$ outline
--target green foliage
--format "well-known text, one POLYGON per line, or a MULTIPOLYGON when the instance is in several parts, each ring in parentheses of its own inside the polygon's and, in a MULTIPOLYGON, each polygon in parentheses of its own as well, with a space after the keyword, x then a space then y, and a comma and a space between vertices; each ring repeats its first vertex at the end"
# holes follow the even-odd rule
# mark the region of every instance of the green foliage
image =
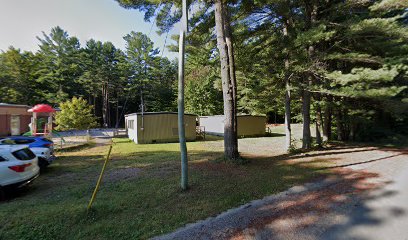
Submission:
POLYGON ((187 80, 185 90, 185 106, 186 112, 201 115, 213 115, 222 114, 223 112, 222 92, 217 85, 220 81, 218 77, 219 73, 215 72, 213 68, 207 67, 199 68, 194 71, 190 72, 187 76, 187 80))
MULTIPOLYGON (((372 1, 308 1, 258 0, 253 2, 241 1, 227 1, 232 23, 237 80, 238 112, 251 114, 284 113, 285 85, 285 75, 290 79, 292 121, 302 120, 302 93, 310 90, 312 94, 312 115, 316 114, 320 105, 333 119, 331 126, 338 132, 341 125, 350 138, 364 137, 362 132, 352 130, 365 124, 394 130, 408 123, 408 60, 407 1, 392 0, 372 1), (316 12, 316 19, 311 21, 313 6, 316 12), (312 79, 312 85, 306 84, 306 79, 312 79)), ((176 82, 177 63, 161 57, 153 43, 145 34, 132 32, 124 37, 127 44, 124 52, 109 43, 90 40, 82 49, 77 38, 69 36, 63 29, 56 27, 40 38, 40 51, 36 53, 25 52, 12 48, 0 54, 0 102, 31 104, 40 102, 57 103, 75 96, 82 96, 94 105, 93 113, 102 120, 101 124, 112 126, 117 114, 141 111, 142 99, 145 111, 176 111, 176 82)), ((219 60, 214 29, 214 10, 212 1, 189 1, 191 11, 186 50, 186 111, 202 115, 222 113, 222 102, 219 60)), ((180 1, 132 0, 117 0, 121 6, 144 12, 146 21, 154 19, 161 33, 167 32, 180 18, 180 1)), ((177 51, 177 46, 170 46, 170 50, 177 51)), ((367 128, 365 134, 370 132, 372 128, 367 128)), ((315 122, 317 117, 311 116, 315 122)))
POLYGON ((145 34, 138 32, 132 32, 124 37, 126 43, 126 59, 128 63, 129 69, 128 87, 133 99, 139 102, 139 107, 134 111, 140 111, 141 109, 140 104, 143 99, 144 109, 146 111, 175 111, 177 108, 174 103, 176 96, 176 92, 173 86, 176 81, 176 77, 177 67, 175 63, 170 61, 166 58, 158 57, 159 51, 156 47, 155 49, 153 43, 145 34))
POLYGON ((38 101, 42 100, 42 96, 39 94, 41 86, 36 81, 37 76, 36 69, 39 63, 39 59, 35 55, 30 52, 22 52, 18 49, 11 47, 5 52, 0 55, 0 102, 23 104, 32 104, 38 101))
MULTIPOLYGON (((249 53, 240 57, 261 60, 267 74, 269 68, 279 73, 277 78, 271 75, 269 82, 279 83, 284 75, 284 55, 277 54, 283 49, 288 53, 292 88, 292 106, 296 120, 300 115, 298 99, 303 90, 310 90, 317 96, 323 97, 322 106, 336 106, 331 113, 334 119, 332 123, 337 132, 337 122, 342 127, 346 135, 353 139, 370 140, 366 136, 371 134, 375 128, 366 128, 362 126, 374 126, 378 129, 395 129, 400 128, 401 124, 408 119, 407 113, 408 106, 404 101, 408 93, 407 63, 406 58, 408 51, 406 1, 383 0, 385 1, 351 1, 346 4, 341 1, 317 2, 317 18, 313 24, 309 22, 307 12, 311 7, 311 2, 293 1, 288 5, 283 1, 262 1, 244 18, 251 20, 245 23, 252 31, 244 41, 249 42, 248 47, 242 46, 249 53), (304 79, 308 76, 312 76, 314 82, 311 87, 304 84, 304 79), (283 37, 283 27, 285 23, 289 25, 289 36, 283 37), (314 49, 314 55, 310 58, 308 51, 311 45, 314 49), (258 19, 262 19, 258 24, 253 22, 258 19), (280 16, 282 20, 277 20, 276 16, 280 16), (270 32, 274 31, 275 35, 270 32)), ((275 84, 279 91, 283 93, 283 85, 275 84)), ((254 72, 254 65, 250 65, 248 72, 254 72)), ((248 63, 243 61, 245 70, 248 63)), ((311 112, 317 112, 315 106, 311 112)), ((278 104, 282 106, 283 102, 278 104)))
POLYGON ((59 27, 51 28, 51 33, 48 35, 43 32, 43 38, 37 37, 40 42, 38 55, 40 62, 37 71, 38 77, 36 80, 42 88, 40 94, 50 103, 58 103, 67 100, 70 96, 83 94, 82 88, 77 84, 76 80, 82 73, 80 65, 80 45, 79 40, 75 37, 70 37, 66 31, 59 27))
POLYGON ((117 48, 110 42, 103 42, 92 39, 86 42, 85 46, 81 47, 77 38, 71 36, 60 27, 55 27, 47 34, 43 32, 42 36, 38 37, 40 50, 36 52, 23 52, 12 47, 0 54, 0 102, 33 105, 40 103, 49 103, 55 105, 70 99, 74 96, 82 97, 93 105, 93 113, 98 117, 100 126, 119 126, 123 119, 123 114, 140 111, 141 97, 141 91, 145 102, 145 110, 154 111, 175 111, 175 87, 177 67, 176 62, 163 57, 158 56, 159 50, 153 48, 153 43, 145 34, 132 32, 124 37, 127 42, 126 53, 117 48))
POLYGON ((85 100, 81 98, 73 97, 72 100, 69 100, 60 104, 61 111, 56 114, 55 118, 55 122, 57 125, 56 130, 69 130, 73 129, 80 130, 88 129, 97 126, 96 121, 97 119, 92 112, 93 107, 89 105, 85 100))
MULTIPOLYGON (((308 1, 261 0, 249 3, 230 1, 229 7, 234 28, 234 43, 238 85, 238 111, 242 113, 265 113, 272 112, 284 114, 284 76, 289 76, 291 87, 293 120, 301 120, 301 96, 304 91, 311 91, 315 98, 312 104, 312 114, 316 113, 318 105, 340 111, 339 116, 335 117, 335 111, 329 112, 333 119, 332 125, 336 126, 336 117, 347 133, 353 135, 351 129, 363 122, 376 123, 383 113, 392 116, 389 127, 402 119, 408 119, 405 111, 408 107, 404 100, 407 96, 407 53, 408 55, 406 1, 385 0, 381 1, 328 1, 324 2, 308 1), (312 23, 310 16, 314 6, 317 14, 312 23), (312 85, 305 84, 305 79, 312 77, 312 85), (285 25, 288 35, 283 34, 285 25), (313 47, 313 56, 308 50, 313 47), (283 62, 288 59, 288 68, 283 62)), ((213 3, 202 1, 189 1, 196 11, 191 13, 190 30, 187 49, 188 55, 187 65, 186 106, 189 111, 204 114, 211 112, 216 102, 212 76, 218 69, 218 55, 215 44, 213 3)), ((163 30, 176 20, 179 13, 171 11, 169 7, 177 8, 178 3, 166 3, 151 0, 139 1, 126 1, 118 0, 122 6, 139 10, 145 13, 146 19, 156 18, 157 24, 163 30)), ((316 121, 316 117, 310 117, 316 121)))
POLYGON ((408 8, 408 1, 406 0, 381 0, 383 1, 378 1, 373 5, 369 9, 375 12, 377 11, 379 12, 384 11, 388 12, 388 11, 405 9, 408 8))
POLYGON ((321 24, 307 31, 299 33, 297 37, 294 42, 295 47, 296 46, 305 46, 305 44, 318 44, 319 42, 328 41, 332 39, 336 34, 336 31, 327 27, 325 24, 321 24))

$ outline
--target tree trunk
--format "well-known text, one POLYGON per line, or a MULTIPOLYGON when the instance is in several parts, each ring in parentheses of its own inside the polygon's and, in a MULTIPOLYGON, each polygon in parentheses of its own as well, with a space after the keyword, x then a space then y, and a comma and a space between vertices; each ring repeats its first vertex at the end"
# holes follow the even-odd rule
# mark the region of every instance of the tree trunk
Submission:
POLYGON ((108 119, 107 113, 108 109, 107 102, 107 90, 105 82, 102 87, 102 109, 103 107, 102 111, 103 123, 103 127, 107 127, 107 117, 108 119))
POLYGON ((342 115, 341 109, 338 109, 336 112, 336 120, 337 140, 342 141, 344 140, 344 131, 342 115))
POLYGON ((119 97, 117 93, 116 111, 116 115, 115 124, 115 128, 118 128, 119 126, 119 97))
POLYGON ((357 129, 356 124, 354 120, 351 120, 350 123, 350 128, 349 137, 348 139, 352 141, 355 141, 356 137, 355 139, 356 129, 357 129))
POLYGON ((235 127, 236 115, 234 99, 235 99, 234 92, 234 86, 231 80, 230 74, 229 55, 228 51, 229 51, 226 41, 224 25, 225 21, 225 17, 224 15, 227 11, 223 9, 225 7, 222 0, 215 0, 215 19, 217 35, 217 45, 220 53, 221 71, 222 86, 223 92, 225 121, 224 126, 224 153, 226 158, 230 160, 236 160, 239 158, 237 140, 236 134, 234 131, 235 127))
MULTIPOLYGON (((291 102, 290 81, 290 77, 289 66, 290 68, 289 55, 288 48, 286 48, 286 54, 284 62, 285 72, 285 103, 285 136, 286 134, 285 143, 285 147, 286 151, 289 151, 291 147, 291 107, 290 102, 291 102)), ((288 30, 288 25, 289 25, 288 21, 285 21, 283 32, 284 37, 287 39, 289 35, 288 30)))
POLYGON ((322 113, 320 104, 321 100, 321 96, 320 93, 317 93, 316 96, 316 142, 319 147, 323 146, 322 145, 322 137, 321 135, 323 123, 322 113))
POLYGON ((323 141, 326 142, 330 140, 331 140, 331 132, 332 118, 331 101, 331 97, 329 98, 328 96, 324 112, 323 131, 323 141))
MULTIPOLYGON (((307 149, 311 149, 311 144, 310 121, 310 111, 311 97, 310 90, 314 76, 311 73, 313 66, 313 62, 315 51, 315 47, 312 45, 310 45, 307 50, 308 50, 308 55, 311 66, 308 68, 311 68, 307 74, 307 81, 305 85, 305 89, 303 89, 302 99, 303 99, 302 109, 303 117, 303 131, 302 148, 307 149)), ((315 25, 317 18, 317 5, 312 1, 306 3, 306 13, 307 17, 306 22, 307 29, 311 28, 315 25)))
POLYGON ((230 22, 230 16, 226 6, 224 6, 222 10, 223 10, 223 15, 225 18, 224 23, 225 39, 228 51, 229 68, 231 87, 232 87, 233 109, 233 138, 233 145, 236 146, 237 152, 238 150, 238 138, 237 134, 238 128, 237 130, 238 125, 237 118, 237 83, 236 79, 235 60, 234 56, 233 37, 230 22))
POLYGON ((93 112, 96 117, 97 113, 96 114, 97 110, 97 106, 96 99, 97 97, 95 93, 93 96, 93 112))
MULTIPOLYGON (((304 89, 302 95, 302 105, 303 125, 303 129, 302 148, 305 149, 310 149, 311 147, 311 141, 310 120, 310 108, 311 98, 309 89, 304 89)), ((307 80, 307 84, 306 88, 310 87, 311 83, 311 79, 310 76, 307 80)))
POLYGON ((110 127, 111 125, 111 118, 110 109, 109 92, 109 86, 107 82, 106 87, 106 109, 107 123, 107 127, 110 127))
POLYGON ((343 116, 342 114, 343 122, 343 141, 347 141, 349 140, 350 132, 351 123, 349 115, 349 112, 347 108, 346 107, 343 111, 343 116))

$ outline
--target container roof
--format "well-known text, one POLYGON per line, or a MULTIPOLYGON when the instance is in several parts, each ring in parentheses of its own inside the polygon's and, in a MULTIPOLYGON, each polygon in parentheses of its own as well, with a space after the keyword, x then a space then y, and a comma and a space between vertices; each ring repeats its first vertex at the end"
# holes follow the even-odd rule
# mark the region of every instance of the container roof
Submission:
MULTIPOLYGON (((253 117, 267 117, 264 115, 257 115, 243 114, 239 114, 241 115, 237 115, 237 117, 246 117, 244 116, 253 117)), ((210 115, 206 116, 200 116, 200 118, 216 117, 224 117, 224 115, 210 115)))
MULTIPOLYGON (((144 112, 143 115, 153 115, 168 114, 179 114, 176 112, 144 112)), ((140 112, 138 113, 133 113, 125 115, 126 116, 138 115, 142 115, 142 113, 140 112)), ((184 115, 198 116, 199 115, 186 113, 184 115)))

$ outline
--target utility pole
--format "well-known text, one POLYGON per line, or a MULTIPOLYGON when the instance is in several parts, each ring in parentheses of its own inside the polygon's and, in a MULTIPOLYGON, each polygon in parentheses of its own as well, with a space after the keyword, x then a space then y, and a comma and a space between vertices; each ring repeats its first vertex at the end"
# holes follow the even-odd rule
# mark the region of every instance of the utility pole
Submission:
POLYGON ((187 190, 188 186, 188 162, 186 142, 185 134, 184 111, 184 82, 185 45, 185 37, 188 30, 188 24, 187 0, 182 0, 182 14, 181 25, 179 41, 179 54, 178 77, 178 129, 180 146, 181 160, 181 186, 182 190, 187 190))

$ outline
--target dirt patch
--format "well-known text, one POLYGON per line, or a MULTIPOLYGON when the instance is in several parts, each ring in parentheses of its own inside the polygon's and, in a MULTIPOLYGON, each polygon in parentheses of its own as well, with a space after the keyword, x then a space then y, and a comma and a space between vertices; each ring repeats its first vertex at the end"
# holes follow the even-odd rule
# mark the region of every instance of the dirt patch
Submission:
POLYGON ((119 181, 137 178, 140 174, 142 170, 139 168, 122 168, 120 169, 116 169, 108 171, 104 177, 104 180, 111 182, 119 181))

